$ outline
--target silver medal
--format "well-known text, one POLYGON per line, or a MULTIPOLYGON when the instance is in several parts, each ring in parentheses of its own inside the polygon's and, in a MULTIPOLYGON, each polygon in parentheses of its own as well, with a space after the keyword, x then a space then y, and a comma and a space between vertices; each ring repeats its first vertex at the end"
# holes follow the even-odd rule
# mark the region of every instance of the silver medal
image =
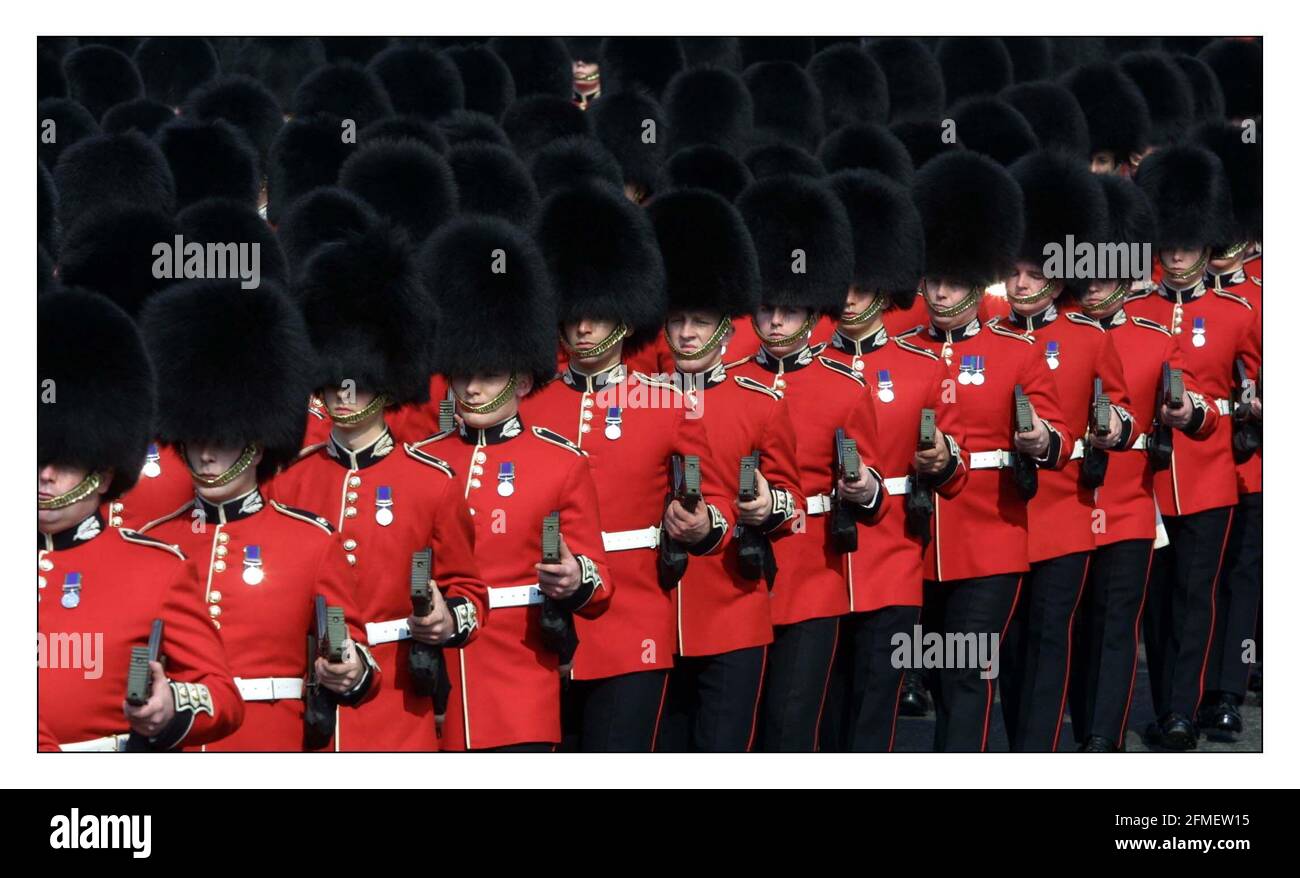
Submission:
POLYGON ((973 380, 972 375, 968 372, 961 372, 957 379, 959 384, 966 385, 971 384, 973 380))
POLYGON ((985 381, 985 376, 982 372, 978 372, 971 376, 971 383, 977 386, 982 385, 985 381))
POLYGON ((617 425, 611 424, 606 426, 604 431, 606 438, 612 441, 617 440, 621 437, 622 433, 621 427, 617 425))
POLYGON ((1193 336, 1192 342, 1195 347, 1201 347, 1205 346, 1206 342, 1205 336, 1201 334, 1198 334, 1193 336))
POLYGON ((376 522, 381 526, 390 526, 394 520, 394 514, 390 508, 384 507, 376 509, 375 518, 376 522))
POLYGON ((515 487, 513 481, 499 481, 497 490, 499 495, 505 497, 512 496, 515 491, 515 487))
POLYGON ((252 587, 258 585, 263 581, 264 573, 261 567, 246 567, 243 572, 242 577, 244 582, 252 587))
POLYGON ((885 403, 891 402, 895 399, 895 395, 892 389, 887 388, 883 388, 878 391, 878 396, 881 401, 885 403))
POLYGON ((142 469, 142 474, 146 477, 151 478, 155 478, 159 476, 161 472, 160 465, 155 461, 147 461, 142 469))

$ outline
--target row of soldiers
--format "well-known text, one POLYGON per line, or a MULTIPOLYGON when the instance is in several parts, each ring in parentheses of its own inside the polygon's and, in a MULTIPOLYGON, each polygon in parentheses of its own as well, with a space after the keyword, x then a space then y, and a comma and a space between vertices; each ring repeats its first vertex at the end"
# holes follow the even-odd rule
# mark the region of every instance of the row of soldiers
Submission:
POLYGON ((918 663, 936 702, 936 750, 986 750, 997 693, 1013 750, 1059 750, 1067 707, 1080 749, 1122 750, 1144 638, 1161 747, 1191 749, 1203 729, 1237 732, 1260 599, 1262 222, 1256 42, 1217 40, 1195 58, 1148 51, 1079 63, 1058 80, 1012 81, 1012 39, 841 41, 813 53, 765 42, 740 74, 746 44, 718 39, 717 58, 687 59, 687 40, 510 38, 449 48, 395 42, 359 64, 314 56, 310 41, 152 40, 133 48, 41 45, 58 63, 42 87, 42 137, 38 366, 39 737, 42 749, 763 751, 892 750, 900 709, 922 695, 918 663), (231 245, 259 245, 256 278, 214 272, 211 257, 231 245), (1074 262, 1076 243, 1110 255, 1148 246, 1156 260, 1074 262), (127 65, 146 96, 105 95, 127 65), (66 140, 74 103, 96 126, 66 140), (195 271, 170 272, 172 246, 194 257, 195 271), (1199 68, 1218 89, 1217 105, 1191 85, 1199 68), (485 81, 510 83, 492 109, 485 81))

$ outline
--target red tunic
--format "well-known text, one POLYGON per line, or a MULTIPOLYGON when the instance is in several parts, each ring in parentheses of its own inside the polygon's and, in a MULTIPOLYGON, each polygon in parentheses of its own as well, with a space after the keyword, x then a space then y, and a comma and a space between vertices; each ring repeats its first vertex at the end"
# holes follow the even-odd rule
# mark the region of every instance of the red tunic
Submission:
MULTIPOLYGON (((760 471, 773 490, 773 513, 760 529, 779 541, 780 534, 788 533, 805 502, 796 457, 795 433, 786 405, 778 395, 752 380, 728 374, 728 367, 721 364, 707 373, 687 378, 676 376, 698 401, 707 424, 723 492, 734 501, 728 516, 735 520, 734 504, 739 488, 739 458, 760 451, 760 471)), ((745 579, 741 572, 738 541, 733 541, 723 553, 692 559, 685 575, 674 592, 678 622, 678 652, 685 656, 707 656, 772 643, 771 601, 765 581, 745 579)))
MULTIPOLYGON (((879 479, 877 426, 874 406, 862 380, 849 366, 823 355, 825 344, 810 346, 779 359, 761 348, 756 356, 728 366, 728 372, 760 383, 785 398, 795 429, 800 480, 806 496, 805 513, 789 534, 773 542, 778 571, 772 594, 772 618, 774 625, 790 625, 811 619, 838 616, 858 609, 850 583, 853 575, 851 558, 839 552, 831 541, 826 503, 837 481, 835 457, 835 429, 842 428, 856 442, 864 471, 871 470, 879 479)), ((862 521, 878 522, 889 501, 881 489, 870 507, 862 510, 859 519, 859 546, 864 538, 862 521)))
MULTIPOLYGON (((1152 431, 1156 417, 1163 364, 1168 361, 1172 368, 1184 368, 1184 383, 1192 392, 1196 393, 1195 376, 1185 368, 1172 334, 1165 327, 1141 317, 1130 317, 1123 309, 1099 321, 1112 341, 1122 363, 1134 421, 1133 442, 1144 446, 1152 431)), ((1095 505, 1102 515, 1102 527, 1096 534, 1096 545, 1102 546, 1126 540, 1153 540, 1155 535, 1154 473, 1145 447, 1111 452, 1105 482, 1097 491, 1095 505)), ((1217 408, 1201 405, 1202 416, 1194 432, 1195 437, 1204 438, 1214 432, 1218 416, 1217 408)))
POLYGON ((908 339, 942 357, 949 377, 940 399, 956 403, 972 468, 962 492, 951 498, 940 496, 936 499, 935 536, 926 550, 926 579, 945 581, 1023 572, 1029 569, 1027 504, 1016 489, 1012 468, 982 468, 979 458, 989 453, 1014 451, 1014 386, 1020 384, 1040 418, 1052 433, 1051 445, 1039 468, 1054 468, 1067 461, 1074 438, 1064 425, 1056 384, 1043 357, 1027 337, 994 321, 985 324, 976 319, 959 329, 941 334, 932 327, 908 339))
MULTIPOLYGON (((371 650, 378 664, 388 672, 374 697, 354 711, 341 712, 339 722, 339 750, 430 751, 438 749, 432 699, 412 693, 408 667, 409 639, 385 639, 406 633, 403 625, 387 625, 379 633, 381 623, 399 623, 411 614, 410 567, 412 553, 427 547, 433 548, 433 577, 451 606, 467 602, 474 609, 465 611, 481 624, 487 615, 486 590, 475 559, 473 525, 451 470, 443 462, 397 442, 387 430, 366 447, 352 452, 331 440, 307 454, 277 478, 270 491, 275 498, 293 506, 312 509, 329 516, 359 582, 355 599, 362 623, 376 625, 371 650)), ((474 637, 474 627, 468 627, 465 638, 474 637)))
MULTIPOLYGON (((1130 316, 1141 316, 1171 329, 1186 367, 1195 375, 1197 386, 1211 405, 1219 405, 1221 414, 1230 403, 1234 377, 1234 362, 1241 357, 1250 375, 1258 374, 1260 362, 1260 317, 1247 299, 1223 290, 1206 290, 1202 283, 1194 288, 1177 294, 1162 286, 1158 292, 1133 293, 1124 308, 1130 316)), ((1200 442, 1175 432, 1172 467, 1155 475, 1156 500, 1163 515, 1182 515, 1236 505, 1238 496, 1237 471, 1231 450, 1231 418, 1219 418, 1214 433, 1200 442)))
MULTIPOLYGON (((313 604, 316 595, 324 596, 328 605, 343 608, 351 639, 364 646, 365 639, 356 604, 357 584, 338 537, 324 518, 274 502, 256 490, 219 506, 193 501, 145 527, 148 535, 180 546, 198 565, 201 588, 195 595, 196 606, 205 611, 220 632, 233 674, 237 679, 304 678, 308 671, 305 639, 315 628, 313 604), (251 558, 260 560, 261 581, 250 583, 251 558)), ((237 732, 205 748, 214 751, 295 751, 302 750, 304 701, 299 698, 245 701, 245 721, 237 732)), ((367 692, 372 695, 380 681, 376 676, 367 692)))
POLYGON ((586 455, 569 440, 546 428, 524 426, 517 416, 486 430, 464 429, 434 436, 418 446, 418 451, 443 459, 455 474, 455 487, 468 503, 475 529, 476 556, 492 603, 491 622, 470 645, 446 652, 452 692, 443 726, 443 746, 450 750, 482 749, 524 743, 561 741, 559 658, 547 647, 540 630, 541 596, 536 587, 543 517, 559 511, 561 535, 582 569, 583 585, 563 606, 585 619, 598 619, 609 605, 614 584, 607 568, 601 536, 599 500, 586 455))
MULTIPOLYGON (((1255 310, 1257 320, 1260 324, 1256 331, 1259 335, 1261 347, 1260 354, 1262 359, 1262 254, 1245 262, 1242 269, 1229 275, 1221 276, 1209 275, 1215 287, 1245 298, 1255 310)), ((1240 494, 1262 492, 1262 447, 1244 461, 1236 464, 1238 490, 1240 494)), ((1250 378, 1256 377, 1253 373, 1250 378)))
MULTIPOLYGON (((963 447, 962 427, 956 406, 942 404, 942 385, 949 375, 936 354, 915 345, 910 338, 918 329, 891 340, 886 329, 856 342, 836 332, 824 355, 847 364, 862 376, 872 394, 877 424, 877 460, 891 492, 903 490, 902 481, 915 478, 913 464, 922 407, 935 410, 938 429, 951 438, 950 449, 963 447)), ((854 609, 863 613, 889 606, 922 606, 925 550, 921 539, 906 530, 906 497, 896 494, 878 525, 861 531, 858 550, 853 556, 853 569, 870 573, 852 579, 854 609)), ((937 485, 936 494, 953 498, 967 481, 968 469, 958 449, 950 473, 937 485)))
POLYGON ((1104 391, 1122 419, 1121 446, 1125 447, 1136 437, 1122 363, 1113 342, 1099 323, 1078 311, 1058 311, 1054 304, 1041 314, 1026 319, 1015 315, 1002 322, 1030 337, 1052 373, 1056 383, 1066 430, 1075 438, 1069 459, 1057 469, 1044 471, 1039 475, 1037 495, 1029 502, 1029 561, 1033 563, 1080 552, 1091 552, 1095 547, 1095 535, 1100 526, 1094 515, 1094 490, 1080 483, 1083 448, 1089 424, 1094 379, 1101 377, 1104 391))
POLYGON ((123 709, 131 647, 147 645, 153 619, 164 621, 163 653, 167 677, 196 700, 188 733, 165 744, 197 745, 213 742, 237 730, 245 714, 219 635, 207 621, 195 567, 176 547, 129 530, 108 527, 94 514, 72 529, 53 536, 38 535, 38 719, 45 749, 55 743, 74 744, 130 731, 123 709), (66 586, 76 584, 71 574, 80 574, 80 591, 67 590, 70 607, 64 605, 66 586))
MULTIPOLYGON (((754 328, 752 318, 747 315, 734 319, 736 332, 728 344, 724 356, 728 362, 738 362, 745 358, 755 356, 760 348, 760 341, 754 328)), ((835 329, 837 322, 835 318, 828 316, 822 316, 816 322, 809 337, 809 344, 813 346, 828 342, 835 329)))
POLYGON ((180 505, 193 498, 194 486, 186 463, 173 447, 152 443, 148 447, 145 461, 136 485, 116 501, 101 505, 101 511, 110 526, 136 529, 157 518, 174 510, 180 505))
MULTIPOLYGON (((577 446, 587 452, 599 499, 602 529, 608 545, 611 535, 659 527, 670 488, 670 458, 675 454, 700 456, 703 499, 710 505, 714 528, 694 551, 703 555, 723 550, 730 537, 728 520, 721 510, 729 509, 730 498, 722 491, 704 420, 691 409, 681 389, 639 373, 631 373, 621 364, 592 377, 568 369, 556 380, 523 401, 521 419, 527 423, 544 424, 561 433, 574 435, 577 446)), ((644 546, 607 551, 607 562, 619 594, 599 619, 576 618, 579 645, 572 664, 572 679, 585 680, 671 667, 677 629, 673 596, 659 585, 656 547, 644 546)))

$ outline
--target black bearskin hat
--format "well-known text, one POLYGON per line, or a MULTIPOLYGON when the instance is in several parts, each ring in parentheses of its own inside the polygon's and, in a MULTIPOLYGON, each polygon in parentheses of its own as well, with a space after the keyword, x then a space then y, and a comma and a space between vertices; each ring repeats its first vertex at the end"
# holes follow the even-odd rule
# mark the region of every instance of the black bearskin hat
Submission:
POLYGON ((101 133, 99 122, 80 104, 67 98, 49 98, 38 103, 38 129, 42 136, 38 137, 38 155, 42 163, 52 172, 63 152, 83 140, 101 133), (49 139, 44 135, 49 130, 49 139))
POLYGON ((265 221, 254 206, 247 203, 219 198, 208 198, 193 204, 179 213, 176 220, 186 244, 192 243, 220 245, 239 244, 258 245, 260 279, 287 289, 290 281, 287 261, 276 232, 265 221))
POLYGON ((485 45, 448 48, 444 53, 458 68, 464 88, 464 109, 485 113, 495 119, 500 119, 506 108, 516 99, 516 89, 510 69, 498 55, 485 45))
POLYGON ((678 37, 656 36, 605 37, 600 48, 601 100, 610 95, 628 91, 642 91, 657 97, 662 94, 670 79, 686 66, 686 57, 678 37))
POLYGON ((378 76, 391 100, 394 111, 399 114, 413 114, 432 121, 447 113, 465 107, 465 90, 458 67, 443 54, 427 48, 408 45, 396 45, 388 48, 376 55, 367 66, 378 76))
POLYGON ((755 180, 780 175, 791 174, 800 175, 816 179, 826 176, 826 169, 817 157, 796 145, 778 142, 753 147, 744 154, 743 160, 755 180))
POLYGON ((1216 122, 1226 118, 1225 100, 1222 88, 1214 71, 1199 58, 1187 55, 1177 55, 1174 60, 1187 78, 1192 90, 1194 119, 1199 122, 1216 122))
POLYGON ((1019 250, 1019 259, 1040 266, 1047 260, 1043 250, 1049 245, 1056 245, 1067 258, 1073 258, 1073 253, 1065 250, 1067 235, 1079 243, 1091 243, 1101 239, 1106 231, 1106 202, 1097 177, 1083 163, 1049 151, 1037 151, 1017 161, 1010 170, 1021 190, 1024 215, 1024 231, 1019 250))
POLYGON ((527 162, 542 146, 563 137, 591 134, 591 124, 587 113, 575 105, 571 100, 547 95, 534 95, 516 101, 503 115, 501 125, 519 156, 527 162))
POLYGON ((261 166, 265 167, 271 146, 284 123, 283 112, 274 95, 263 85, 250 77, 241 75, 228 75, 212 80, 194 91, 185 101, 184 115, 203 121, 222 119, 240 129, 257 150, 261 166))
POLYGON ((771 61, 754 65, 744 70, 743 79, 753 98, 755 139, 758 143, 777 142, 786 143, 811 151, 816 149, 824 133, 824 114, 820 94, 811 76, 799 65, 786 61, 771 61))
POLYGON ((397 140, 409 138, 419 141, 441 155, 445 154, 449 148, 446 138, 436 124, 419 116, 410 115, 387 116, 370 124, 358 133, 358 144, 368 144, 379 139, 397 140))
POLYGON ((864 49, 881 68, 885 75, 889 93, 890 122, 913 121, 925 121, 938 118, 946 106, 943 72, 930 50, 919 40, 907 37, 885 37, 869 41, 864 49))
POLYGON ((1116 159, 1122 161, 1145 147, 1150 139, 1150 115, 1141 91, 1119 66, 1111 62, 1095 62, 1082 65, 1068 72, 1061 81, 1076 97, 1088 122, 1091 153, 1106 151, 1114 153, 1116 159))
POLYGON ((896 135, 883 125, 871 123, 857 123, 835 130, 824 139, 818 152, 818 157, 829 172, 851 169, 863 169, 881 172, 900 184, 909 185, 914 171, 912 160, 906 148, 896 135))
POLYGON ((1261 44, 1252 40, 1230 39, 1219 39, 1207 45, 1198 53, 1198 57, 1210 67, 1218 78, 1225 100, 1226 113, 1230 121, 1261 117, 1262 111, 1263 54, 1261 44))
POLYGON ((158 244, 165 244, 173 250, 179 229, 170 215, 154 208, 136 205, 109 204, 88 212, 68 230, 60 256, 60 278, 62 282, 106 295, 134 318, 149 296, 173 282, 171 277, 155 277, 154 267, 161 257, 153 251, 158 244))
POLYGON ((1008 166, 1023 156, 1039 148, 1039 142, 1029 122, 1010 104, 996 97, 976 96, 962 101, 951 110, 952 117, 955 121, 957 133, 966 148, 987 155, 1002 164, 1008 166))
POLYGON ((709 67, 688 69, 674 78, 665 93, 664 103, 668 125, 669 153, 698 144, 714 144, 737 154, 749 146, 754 122, 754 102, 743 79, 731 70, 709 67))
POLYGON ((166 158, 156 144, 139 132, 133 131, 120 135, 100 135, 84 139, 71 147, 62 155, 53 172, 60 199, 60 218, 66 228, 71 226, 79 217, 95 207, 112 203, 121 203, 151 207, 170 213, 174 210, 176 192, 174 180, 166 158))
POLYGON ((851 44, 836 44, 819 51, 809 63, 808 70, 822 98, 826 130, 832 130, 848 124, 863 123, 886 124, 889 118, 889 90, 885 75, 879 64, 859 46, 851 44))
POLYGON ((862 291, 876 291, 889 295, 896 307, 906 309, 912 305, 925 267, 925 237, 920 216, 908 190, 887 176, 873 171, 851 169, 841 171, 831 176, 828 183, 845 207, 851 224, 854 254, 853 286, 862 291))
POLYGON ((105 134, 120 134, 135 129, 151 139, 163 125, 178 119, 172 107, 149 98, 140 98, 113 106, 103 115, 102 129, 105 134))
POLYGON ((167 159, 175 182, 177 207, 182 208, 207 197, 222 197, 256 205, 261 185, 257 154, 240 129, 224 121, 201 122, 179 117, 159 130, 155 140, 167 159))
POLYGON ((1150 200, 1157 216, 1157 235, 1155 246, 1158 250, 1179 248, 1188 249, 1233 243, 1233 204, 1228 180, 1221 161, 1215 154, 1200 146, 1178 145, 1161 150, 1146 158, 1139 167, 1136 180, 1150 200))
POLYGON ((713 192, 701 189, 681 189, 656 198, 648 209, 665 266, 668 309, 705 310, 732 317, 753 313, 759 304, 761 282, 757 255, 746 225, 738 212, 727 200, 713 192))
POLYGON ((343 143, 340 119, 326 114, 309 117, 295 117, 283 125, 271 146, 267 172, 268 220, 275 225, 298 197, 315 188, 336 184, 341 165, 356 149, 356 145, 343 143))
MULTIPOLYGON (((1154 211, 1147 197, 1132 179, 1115 175, 1097 175, 1107 202, 1107 232, 1100 244, 1127 247, 1131 244, 1142 245, 1153 244, 1156 236, 1156 219, 1154 211)), ((1138 266, 1130 261, 1130 269, 1127 277, 1112 279, 1133 280, 1139 277, 1138 266)))
POLYGON ((440 225, 455 214, 458 208, 455 181, 450 168, 444 158, 422 143, 408 139, 396 141, 379 140, 362 146, 343 164, 339 174, 339 185, 363 198, 382 216, 400 225, 415 241, 421 241, 440 225))
POLYGON ((363 199, 339 187, 329 186, 316 188, 299 198, 287 212, 276 231, 292 273, 296 276, 313 251, 322 244, 343 239, 351 234, 365 230, 379 221, 378 214, 363 199))
POLYGON ((297 88, 308 75, 326 63, 326 54, 320 39, 315 37, 256 37, 247 39, 239 46, 231 70, 251 76, 271 91, 284 111, 300 115, 305 112, 294 104, 297 88))
POLYGON ((977 37, 946 37, 940 40, 935 50, 935 56, 942 70, 947 101, 951 105, 967 97, 996 94, 1013 83, 1013 69, 1011 57, 1000 37, 981 36, 977 37))
POLYGON ((87 45, 72 51, 63 59, 63 71, 69 87, 69 97, 83 105, 96 120, 100 120, 106 110, 117 104, 144 96, 144 87, 139 73, 129 57, 116 49, 101 45, 87 45))
POLYGON ((753 176, 746 165, 730 152, 716 145, 702 144, 683 149, 673 154, 665 166, 661 188, 667 190, 700 188, 715 192, 730 202, 734 202, 739 195, 753 180, 753 176))
POLYGON ((513 36, 492 38, 487 44, 504 62, 509 69, 514 83, 517 99, 536 95, 546 95, 567 99, 573 94, 572 61, 563 39, 558 37, 513 36))
POLYGON ((925 230, 926 277, 984 287, 1007 276, 1014 266, 1024 231, 1022 196, 1017 183, 1008 171, 989 157, 963 149, 937 156, 919 169, 914 179, 913 196, 925 230))
POLYGON ((1070 91, 1058 83, 1048 81, 1021 82, 1005 90, 1000 97, 1020 113, 1030 125, 1043 149, 1058 150, 1069 156, 1086 161, 1090 158, 1088 122, 1078 101, 1070 91))
POLYGON ((134 51, 134 62, 142 79, 146 96, 172 107, 179 107, 191 91, 216 76, 220 69, 216 52, 204 37, 155 36, 144 39, 134 51))
POLYGON ((1250 142, 1244 142, 1242 127, 1226 122, 1201 125, 1193 133, 1191 141, 1215 153, 1221 161, 1230 187, 1234 222, 1230 239, 1211 243, 1223 246, 1262 240, 1263 232, 1262 202, 1263 198, 1262 127, 1257 131, 1260 137, 1250 142))
POLYGON ((469 110, 464 110, 451 113, 438 120, 437 126, 450 147, 472 142, 492 143, 500 146, 511 147, 510 140, 496 119, 486 113, 469 110))
POLYGON ((499 217, 525 228, 531 220, 539 204, 539 195, 532 176, 517 156, 507 147, 481 142, 468 142, 451 150, 447 157, 456 183, 461 214, 481 214, 499 217))
POLYGON ((603 96, 589 109, 594 133, 621 165, 624 181, 652 190, 662 171, 664 156, 664 142, 667 136, 666 119, 663 109, 657 101, 647 95, 631 91, 603 96), (652 122, 653 128, 647 128, 646 121, 652 122))
POLYGON ((623 173, 617 161, 598 139, 587 136, 574 136, 555 140, 539 149, 532 157, 528 166, 539 195, 543 199, 560 188, 595 181, 621 190, 623 186, 623 173))
POLYGON ((1150 140, 1153 145, 1164 146, 1181 140, 1192 124, 1195 105, 1189 80, 1169 54, 1157 51, 1141 51, 1122 56, 1117 62, 1143 94, 1151 121, 1150 140))
POLYGON ((395 112, 393 104, 380 78, 371 70, 349 62, 341 62, 322 66, 311 73, 300 83, 294 95, 293 110, 295 114, 304 116, 320 113, 326 113, 354 121, 358 129, 395 112))

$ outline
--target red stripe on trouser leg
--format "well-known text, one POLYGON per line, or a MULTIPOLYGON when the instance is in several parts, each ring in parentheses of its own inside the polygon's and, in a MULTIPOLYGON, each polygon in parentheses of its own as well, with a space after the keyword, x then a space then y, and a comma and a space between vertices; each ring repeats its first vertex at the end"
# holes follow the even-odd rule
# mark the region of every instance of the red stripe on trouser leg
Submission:
POLYGON ((1210 615, 1207 638, 1198 680, 1198 695, 1191 714, 1193 719, 1197 715, 1204 692, 1204 679, 1209 657, 1213 646, 1216 617, 1216 605, 1219 582, 1222 573, 1223 563, 1235 513, 1235 508, 1230 508, 1217 568, 1212 581, 1212 587, 1209 601, 1210 615))
MULTIPOLYGON (((994 697, 994 681, 991 677, 986 683, 988 693, 986 703, 985 718, 980 752, 986 752, 990 720, 994 697)), ((1023 585, 1024 575, 1017 579, 1017 587, 1006 621, 1001 629, 998 647, 1000 650, 1008 628, 1014 616, 1023 585)))
POLYGON ((765 678, 768 650, 768 646, 763 646, 763 656, 758 685, 756 692, 754 706, 752 714, 751 731, 746 747, 746 752, 751 752, 756 738, 758 713, 762 699, 763 687, 765 682, 765 678))
POLYGON ((1142 619, 1149 587, 1151 571, 1154 559, 1154 540, 1149 551, 1148 564, 1138 611, 1134 623, 1134 645, 1132 671, 1128 693, 1118 738, 1116 745, 1122 748, 1126 735, 1127 723, 1132 703, 1135 688, 1142 619))
POLYGON ((837 622, 835 629, 835 634, 822 695, 819 707, 816 724, 814 728, 813 747, 813 752, 819 752, 820 728, 833 667, 838 649, 839 633, 840 626, 837 622))
POLYGON ((1069 688, 1073 641, 1072 636, 1074 622, 1082 595, 1085 589, 1091 560, 1090 555, 1085 562, 1079 586, 1076 592, 1076 600, 1068 621, 1066 642, 1067 646, 1067 654, 1061 700, 1052 744, 1051 752, 1057 752, 1069 688))

